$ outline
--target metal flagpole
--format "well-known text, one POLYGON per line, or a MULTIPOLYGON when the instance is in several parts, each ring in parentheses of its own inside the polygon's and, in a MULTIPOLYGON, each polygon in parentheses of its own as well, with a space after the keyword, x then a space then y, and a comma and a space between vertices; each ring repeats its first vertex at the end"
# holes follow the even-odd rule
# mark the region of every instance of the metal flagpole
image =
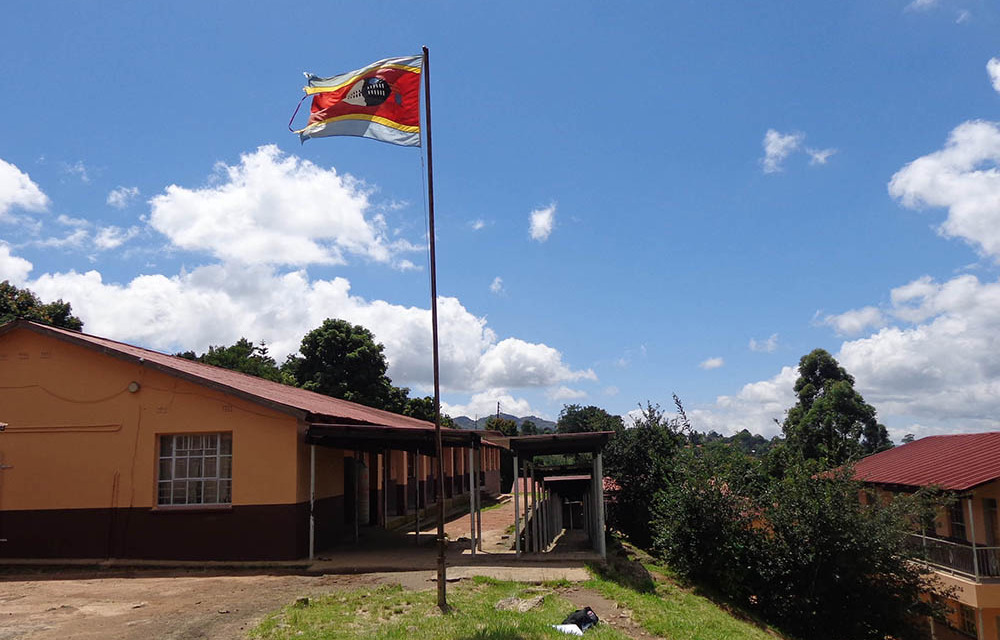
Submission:
POLYGON ((438 606, 443 611, 447 611, 446 588, 445 535, 444 525, 445 521, 443 462, 443 451, 441 429, 438 336, 438 322, 435 243, 433 173, 431 124, 431 109, 429 51, 425 45, 422 49, 423 57, 422 72, 424 80, 425 106, 425 113, 428 197, 429 254, 431 302, 432 347, 435 427, 435 441, 438 473, 437 482, 438 486, 437 581, 438 606))

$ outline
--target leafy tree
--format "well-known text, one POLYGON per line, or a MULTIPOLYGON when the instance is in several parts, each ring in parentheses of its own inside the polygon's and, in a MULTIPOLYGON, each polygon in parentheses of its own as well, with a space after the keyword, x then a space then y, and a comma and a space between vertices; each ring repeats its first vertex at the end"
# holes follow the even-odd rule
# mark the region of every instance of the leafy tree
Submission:
MULTIPOLYGON (((405 415, 433 423, 435 419, 434 406, 434 400, 432 396, 406 398, 402 413, 405 415)), ((441 423, 443 427, 450 428, 455 428, 455 424, 453 419, 448 414, 441 413, 441 423)))
POLYGON ((376 342, 373 334, 366 328, 338 319, 326 319, 321 326, 311 331, 302 339, 299 354, 290 356, 284 366, 302 388, 373 407, 402 413, 408 396, 408 389, 394 387, 386 374, 387 368, 383 345, 376 342))
POLYGON ((892 447, 885 427, 877 422, 875 409, 854 389, 854 378, 824 349, 816 349, 802 358, 799 364, 799 376, 794 387, 798 402, 788 411, 782 427, 788 446, 809 459, 825 458, 831 465, 838 465, 865 455, 892 447))
POLYGON ((619 488, 608 510, 609 521, 614 528, 622 532, 635 544, 641 547, 648 547, 651 541, 649 522, 653 519, 650 508, 658 492, 672 481, 674 457, 685 441, 680 420, 668 418, 659 406, 647 402, 646 407, 640 407, 640 415, 631 428, 621 428, 605 449, 605 473, 616 482, 619 488))
POLYGON ((899 497, 888 504, 862 505, 858 499, 861 484, 853 480, 850 465, 831 473, 817 473, 818 464, 786 451, 781 454, 790 462, 779 477, 768 473, 763 462, 726 447, 701 450, 684 449, 675 459, 674 480, 655 497, 653 525, 655 548, 679 574, 708 587, 795 636, 821 640, 847 638, 872 639, 920 637, 926 625, 921 616, 941 614, 940 607, 922 596, 926 592, 941 595, 914 557, 906 541, 910 523, 922 520, 933 508, 921 495, 899 497))
POLYGON ((530 420, 525 420, 521 422, 520 431, 520 435, 539 435, 541 432, 537 425, 534 421, 530 420))
POLYGON ((83 321, 72 314, 71 304, 60 299, 51 303, 42 303, 38 296, 28 289, 20 289, 5 280, 0 283, 0 325, 21 318, 72 330, 79 331, 83 328, 83 321))
POLYGON ((595 406, 583 406, 576 404, 563 406, 555 430, 560 433, 610 431, 619 431, 624 428, 624 424, 620 416, 611 415, 603 409, 595 406))
POLYGON ((210 346, 208 351, 200 356, 191 351, 177 354, 181 357, 278 382, 291 384, 295 381, 287 374, 283 374, 276 362, 268 353, 268 349, 264 343, 257 345, 245 338, 240 338, 236 343, 230 346, 210 346))
POLYGON ((492 416, 487 419, 485 427, 486 430, 498 431, 505 436, 512 437, 518 435, 518 430, 517 423, 513 420, 496 416, 492 416))

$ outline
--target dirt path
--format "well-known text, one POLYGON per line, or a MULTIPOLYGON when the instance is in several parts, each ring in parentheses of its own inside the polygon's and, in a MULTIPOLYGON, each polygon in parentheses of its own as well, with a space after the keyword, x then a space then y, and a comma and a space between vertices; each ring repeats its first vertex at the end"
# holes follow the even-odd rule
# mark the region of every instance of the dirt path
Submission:
POLYGON ((298 596, 312 596, 372 581, 365 576, 224 576, 220 577, 173 576, 169 577, 110 577, 58 580, 12 580, 0 582, 0 640, 27 639, 36 640, 91 639, 98 640, 232 638, 241 637, 268 612, 291 602, 298 596))
POLYGON ((605 624, 614 628, 634 640, 653 640, 660 637, 646 631, 633 619, 631 611, 608 599, 595 590, 579 586, 574 586, 559 590, 560 595, 567 598, 578 610, 588 606, 597 614, 601 624, 605 624))

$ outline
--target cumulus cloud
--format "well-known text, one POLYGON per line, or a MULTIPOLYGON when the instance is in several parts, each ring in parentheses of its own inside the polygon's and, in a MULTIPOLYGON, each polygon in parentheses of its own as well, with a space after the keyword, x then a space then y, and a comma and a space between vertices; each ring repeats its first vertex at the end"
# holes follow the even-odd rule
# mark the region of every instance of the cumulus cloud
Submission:
POLYGON ((987 64, 987 69, 993 89, 999 93, 1000 93, 1000 58, 991 58, 987 64))
POLYGON ((539 412, 534 410, 526 399, 513 397, 507 389, 491 389, 473 394, 466 404, 453 404, 442 401, 442 411, 453 417, 461 416, 476 417, 490 416, 495 414, 498 400, 501 404, 502 411, 507 414, 519 416, 535 415, 539 412))
POLYGON ((13 285, 21 286, 26 280, 33 267, 32 263, 27 260, 11 254, 10 247, 6 244, 0 241, 0 281, 9 280, 13 285))
POLYGON ((139 228, 133 226, 126 230, 116 226, 107 226, 99 229, 94 238, 94 243, 97 248, 101 250, 106 250, 115 249, 136 236, 139 232, 139 228))
POLYGON ((139 189, 136 187, 128 187, 120 186, 108 193, 106 202, 111 206, 118 209, 123 209, 129 205, 139 194, 139 189))
POLYGON ((776 375, 769 379, 744 385, 736 395, 720 395, 714 404, 707 407, 692 407, 686 411, 693 426, 700 431, 714 430, 724 434, 733 434, 745 428, 754 433, 758 433, 769 438, 780 434, 781 428, 774 420, 783 421, 785 411, 795 403, 793 387, 798 375, 797 367, 787 365, 776 375))
POLYGON ((494 294, 499 295, 505 292, 502 278, 499 276, 495 277, 490 286, 490 291, 494 294))
POLYGON ((716 369, 724 366, 724 359, 721 357, 713 357, 705 360, 698 365, 701 369, 709 370, 716 369))
POLYGON ((398 253, 419 249, 406 241, 388 239, 384 219, 379 215, 371 215, 367 188, 349 175, 339 175, 334 168, 326 169, 292 155, 285 155, 273 144, 242 155, 237 165, 219 164, 208 186, 193 189, 172 184, 151 200, 150 224, 179 248, 206 252, 224 261, 244 263, 302 266, 313 264, 344 264, 348 253, 383 263, 391 262, 398 253))
POLYGON ((551 390, 546 394, 552 401, 563 402, 569 400, 575 400, 588 397, 586 391, 572 389, 566 386, 561 386, 551 390))
POLYGON ((0 159, 0 222, 4 221, 10 211, 15 208, 31 211, 39 212, 47 210, 50 203, 49 198, 29 176, 15 165, 0 159))
POLYGON ((766 133, 763 142, 765 154, 761 161, 764 173, 772 173, 779 172, 783 169, 782 164, 788 156, 799 148, 805 137, 802 133, 783 134, 773 129, 769 129, 766 133))
POLYGON ((889 183, 889 193, 906 207, 915 209, 924 206, 947 208, 947 219, 939 226, 939 232, 946 237, 960 238, 995 260, 1000 261, 1000 126, 995 122, 971 121, 957 126, 949 136, 944 148, 914 160, 896 173, 889 183))
POLYGON ((748 345, 750 350, 756 352, 763 352, 770 353, 776 351, 778 344, 778 334, 774 333, 765 340, 758 340, 751 338, 748 345))
POLYGON ((554 229, 555 222, 556 204, 544 208, 533 210, 530 214, 530 232, 531 238, 539 242, 543 242, 547 240, 554 229))
POLYGON ((862 308, 848 311, 841 314, 826 316, 821 323, 833 327, 837 334, 843 336, 857 336, 867 330, 885 325, 885 319, 881 311, 877 307, 867 306, 862 308))
POLYGON ((810 165, 825 165, 830 157, 836 153, 837 149, 833 148, 823 149, 818 149, 806 148, 806 152, 810 157, 810 165))
MULTIPOLYGON (((348 279, 311 280, 304 270, 281 272, 271 265, 214 264, 173 275, 142 275, 124 283, 106 282, 99 271, 48 273, 29 280, 30 263, 13 255, 5 245, 0 250, 0 268, 5 276, 22 282, 45 300, 62 298, 71 302, 91 333, 170 352, 184 350, 206 351, 209 345, 231 344, 241 337, 266 341, 273 356, 280 360, 297 350, 302 336, 330 316, 367 326, 384 346, 393 383, 427 390, 432 383, 430 309, 392 304, 382 300, 369 300, 353 294, 348 279)), ((544 388, 581 380, 597 380, 592 369, 576 370, 565 363, 561 352, 547 345, 513 338, 499 339, 483 317, 472 314, 456 298, 439 297, 441 377, 444 390, 462 392, 490 389, 544 388)))

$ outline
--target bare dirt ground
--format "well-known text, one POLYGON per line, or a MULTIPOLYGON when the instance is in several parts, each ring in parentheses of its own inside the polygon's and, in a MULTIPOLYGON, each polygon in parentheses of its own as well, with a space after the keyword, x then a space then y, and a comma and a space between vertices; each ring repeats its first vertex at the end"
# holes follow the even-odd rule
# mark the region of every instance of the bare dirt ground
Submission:
POLYGON ((299 596, 314 596, 375 581, 367 576, 343 576, 253 575, 221 576, 187 575, 175 573, 167 576, 115 577, 80 577, 72 579, 11 579, 0 582, 0 640, 93 639, 98 640, 240 638, 268 612, 292 602, 299 596))
MULTIPOLYGON (((311 597, 368 584, 399 583, 413 590, 434 588, 435 571, 411 569, 404 560, 417 554, 408 547, 378 552, 374 566, 389 566, 395 570, 373 573, 338 560, 314 563, 310 571, 327 575, 259 575, 244 571, 215 567, 196 569, 111 569, 75 568, 67 570, 6 567, 0 577, 0 640, 189 640, 205 638, 240 639, 267 614, 303 596, 311 597)), ((448 571, 449 581, 479 575, 525 581, 566 579, 572 581, 586 580, 589 575, 580 563, 557 563, 534 566, 524 561, 513 561, 509 538, 503 538, 506 527, 513 521, 513 505, 509 504, 483 513, 484 552, 478 560, 494 560, 485 566, 473 562, 457 543, 454 561, 448 571)), ((469 535, 469 518, 466 514, 448 523, 447 530, 452 540, 469 535)), ((604 612, 594 605, 596 594, 586 593, 584 599, 605 619, 604 612)), ((364 554, 348 551, 343 554, 364 564, 364 554)), ((422 552, 433 562, 433 544, 422 552)))

